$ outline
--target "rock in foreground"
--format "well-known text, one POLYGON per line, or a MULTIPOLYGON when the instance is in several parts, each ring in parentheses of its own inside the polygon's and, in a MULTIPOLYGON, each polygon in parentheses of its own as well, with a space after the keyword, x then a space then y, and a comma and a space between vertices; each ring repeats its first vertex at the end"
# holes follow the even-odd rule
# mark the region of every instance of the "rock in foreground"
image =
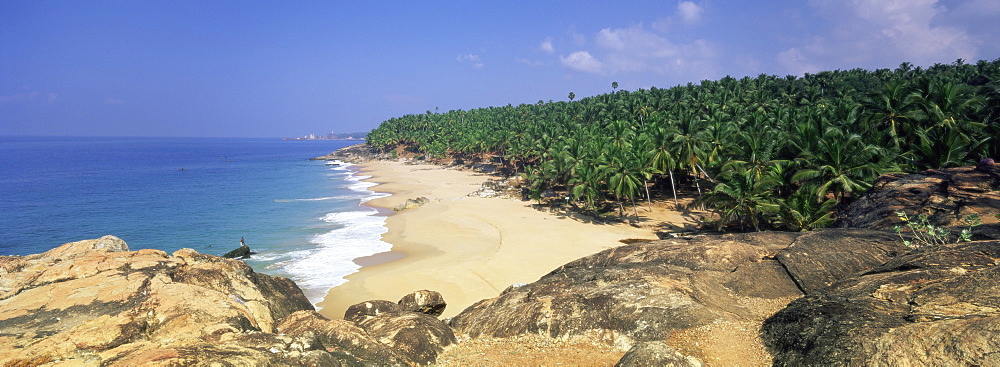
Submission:
POLYGON ((775 357, 775 364, 785 366, 815 365, 848 366, 1000 366, 1000 277, 1000 241, 982 241, 922 249, 893 259, 883 265, 793 302, 786 308, 767 320, 763 326, 764 338, 775 357))
POLYGON ((964 167, 930 170, 912 174, 891 174, 880 177, 871 189, 841 212, 840 225, 846 227, 889 229, 896 225, 901 224, 895 213, 903 210, 910 215, 927 214, 931 224, 947 227, 957 230, 966 227, 963 218, 976 213, 984 224, 974 230, 976 239, 1000 239, 1000 218, 995 217, 1000 210, 1000 165, 982 165, 978 167, 964 167))
POLYGON ((184 248, 171 255, 159 250, 129 251, 124 241, 110 235, 98 239, 69 243, 41 254, 25 256, 0 256, 0 364, 6 366, 61 365, 128 366, 155 365, 316 366, 346 366, 369 365, 399 366, 431 363, 443 346, 455 339, 445 324, 431 316, 401 311, 397 318, 381 317, 376 337, 350 321, 324 319, 317 314, 300 289, 288 279, 256 273, 245 262, 206 255, 184 248), (431 319, 420 321, 431 331, 427 334, 397 331, 413 325, 414 314, 431 319), (406 347, 389 345, 378 339, 398 339, 405 334, 406 347))
POLYGON ((686 351, 711 363, 737 362, 753 353, 749 348, 756 348, 762 355, 756 363, 771 363, 756 333, 760 323, 791 300, 848 276, 879 265, 906 248, 891 233, 863 230, 826 230, 802 234, 767 232, 735 235, 709 236, 631 244, 611 249, 568 263, 531 284, 506 290, 496 298, 484 300, 468 308, 452 320, 453 327, 469 336, 507 337, 525 334, 535 334, 560 339, 582 337, 597 338, 626 350, 637 344, 652 342, 685 343, 677 337, 686 334, 697 335, 703 329, 724 323, 758 325, 738 336, 742 345, 730 347, 735 349, 730 361, 713 359, 720 356, 705 348, 705 340, 693 340, 686 351))

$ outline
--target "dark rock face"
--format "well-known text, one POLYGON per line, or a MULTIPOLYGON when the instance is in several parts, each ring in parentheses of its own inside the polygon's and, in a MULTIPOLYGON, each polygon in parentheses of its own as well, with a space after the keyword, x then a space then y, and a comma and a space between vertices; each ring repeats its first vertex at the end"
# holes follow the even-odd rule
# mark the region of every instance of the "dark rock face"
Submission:
POLYGON ((910 249, 903 247, 899 237, 892 233, 850 229, 838 231, 836 236, 830 236, 829 232, 823 231, 805 233, 796 240, 796 244, 778 253, 777 258, 782 263, 804 293, 811 293, 824 288, 859 271, 878 266, 895 256, 910 249), (851 243, 850 248, 845 248, 844 243, 851 243))
POLYGON ((442 295, 438 292, 427 290, 421 290, 404 296, 398 303, 404 311, 408 311, 426 314, 437 317, 443 313, 447 305, 442 295))
POLYGON ((243 259, 249 257, 252 253, 248 246, 241 246, 224 254, 222 257, 226 258, 235 259, 243 259))
POLYGON ((372 300, 363 302, 350 306, 345 312, 344 319, 356 323, 361 322, 385 312, 398 312, 403 310, 398 303, 385 300, 372 300))
POLYGON ((878 229, 889 229, 900 223, 895 213, 899 211, 904 211, 911 215, 918 214, 927 214, 932 224, 954 228, 964 227, 963 218, 971 214, 978 214, 984 224, 975 230, 975 239, 1000 239, 1000 225, 994 214, 1000 213, 1000 166, 992 165, 981 165, 977 167, 964 167, 924 171, 916 174, 893 174, 880 177, 871 190, 849 205, 840 214, 839 226, 878 229))
POLYGON ((982 241, 922 249, 895 258, 862 274, 849 277, 835 285, 795 301, 766 321, 762 329, 764 338, 775 358, 775 365, 851 365, 889 366, 900 365, 966 366, 1000 365, 1000 282, 1000 241, 982 241))
POLYGON ((498 297, 481 301, 465 310, 452 320, 452 326, 472 337, 482 336, 503 337, 532 333, 557 338, 597 335, 625 349, 642 342, 662 341, 673 332, 705 325, 716 320, 762 320, 775 311, 754 307, 754 300, 799 297, 803 292, 798 284, 806 284, 804 292, 810 292, 842 275, 862 272, 873 263, 865 259, 875 254, 887 258, 902 248, 899 240, 880 231, 858 230, 826 230, 806 234, 769 232, 746 234, 696 237, 690 240, 677 239, 631 244, 611 249, 568 263, 531 284, 506 290, 498 297), (840 265, 815 271, 806 271, 810 264, 828 262, 840 265), (785 268, 800 270, 790 274, 785 268))

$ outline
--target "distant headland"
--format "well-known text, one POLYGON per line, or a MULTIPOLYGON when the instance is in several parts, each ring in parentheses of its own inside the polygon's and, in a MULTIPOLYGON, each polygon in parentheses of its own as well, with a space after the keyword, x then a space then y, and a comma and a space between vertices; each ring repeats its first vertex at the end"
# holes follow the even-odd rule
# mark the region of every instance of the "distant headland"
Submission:
POLYGON ((330 133, 323 135, 310 134, 305 136, 299 137, 287 137, 281 139, 283 140, 365 140, 367 132, 341 133, 330 132, 330 133))

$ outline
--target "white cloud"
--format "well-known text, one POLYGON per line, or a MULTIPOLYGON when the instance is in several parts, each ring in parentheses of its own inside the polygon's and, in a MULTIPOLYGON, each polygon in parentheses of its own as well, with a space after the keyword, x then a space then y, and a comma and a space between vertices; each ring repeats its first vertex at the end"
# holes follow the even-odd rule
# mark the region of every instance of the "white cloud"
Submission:
POLYGON ((597 49, 577 52, 561 58, 563 65, 579 71, 598 74, 605 74, 653 72, 662 75, 692 77, 707 77, 715 75, 717 52, 710 43, 700 40, 685 44, 676 44, 664 37, 646 30, 641 24, 626 28, 614 29, 608 28, 600 30, 593 39, 597 49))
POLYGON ((778 54, 777 61, 790 75, 796 75, 800 76, 806 73, 814 73, 821 71, 820 67, 808 63, 805 56, 799 48, 791 48, 778 54))
POLYGON ((466 61, 479 62, 481 58, 477 55, 473 54, 462 54, 464 55, 459 55, 456 59, 457 61, 462 62, 466 61))
POLYGON ((974 60, 978 53, 977 42, 961 26, 944 26, 936 21, 947 15, 948 10, 935 0, 814 0, 809 2, 819 14, 830 19, 833 28, 819 33, 793 48, 787 50, 778 55, 779 63, 788 63, 790 72, 802 69, 806 66, 828 69, 851 67, 892 67, 904 61, 920 65, 930 65, 936 63, 947 63, 959 58, 974 60))
POLYGON ((675 9, 675 13, 667 17, 662 18, 652 23, 651 28, 657 31, 664 33, 670 32, 679 26, 693 26, 701 23, 706 8, 692 1, 679 1, 675 9))
POLYGON ((472 63, 472 67, 477 70, 482 69, 484 65, 480 60, 480 56, 473 54, 465 54, 457 56, 456 60, 461 63, 467 61, 472 63))
POLYGON ((539 47, 542 51, 549 53, 554 53, 555 51, 553 44, 553 38, 551 37, 547 37, 546 39, 542 41, 539 47))
POLYGON ((701 16, 704 10, 701 6, 690 1, 682 1, 678 3, 677 10, 680 16, 682 21, 687 24, 693 24, 697 23, 701 21, 701 16))
POLYGON ((577 51, 565 57, 561 56, 560 57, 562 64, 572 69, 585 72, 599 74, 603 73, 603 64, 586 51, 577 51))

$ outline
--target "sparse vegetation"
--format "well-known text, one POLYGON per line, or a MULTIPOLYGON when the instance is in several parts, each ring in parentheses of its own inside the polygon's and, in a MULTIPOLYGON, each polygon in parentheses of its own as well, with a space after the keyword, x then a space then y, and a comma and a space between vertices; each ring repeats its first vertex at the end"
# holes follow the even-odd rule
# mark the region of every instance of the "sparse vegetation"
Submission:
POLYGON ((956 234, 949 229, 931 224, 926 214, 919 214, 915 217, 911 218, 907 213, 901 211, 896 213, 897 218, 902 221, 905 225, 898 225, 893 227, 893 231, 898 234, 906 246, 913 248, 917 248, 942 245, 949 243, 968 242, 972 240, 973 233, 973 229, 983 223, 977 214, 971 214, 964 217, 963 221, 966 227, 956 234))

